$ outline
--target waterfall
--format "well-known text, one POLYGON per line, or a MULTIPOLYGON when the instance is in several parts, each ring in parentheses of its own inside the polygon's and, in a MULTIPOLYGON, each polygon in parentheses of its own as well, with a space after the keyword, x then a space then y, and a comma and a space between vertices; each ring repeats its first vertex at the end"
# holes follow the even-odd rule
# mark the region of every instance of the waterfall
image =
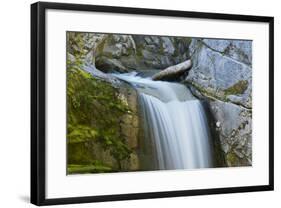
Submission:
POLYGON ((210 138, 207 121, 203 107, 200 101, 191 94, 188 88, 181 84, 162 81, 154 81, 149 78, 138 77, 136 72, 132 73, 113 75, 132 84, 137 90, 139 94, 139 100, 143 115, 143 124, 146 137, 151 140, 151 143, 154 147, 156 154, 156 161, 157 169, 165 170, 170 169, 191 169, 212 167, 212 162, 209 138, 210 138))

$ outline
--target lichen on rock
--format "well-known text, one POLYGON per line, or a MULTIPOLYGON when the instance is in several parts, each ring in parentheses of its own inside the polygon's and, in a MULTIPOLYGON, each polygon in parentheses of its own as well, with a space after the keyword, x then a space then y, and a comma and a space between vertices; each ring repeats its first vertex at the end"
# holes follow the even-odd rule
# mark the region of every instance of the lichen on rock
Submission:
POLYGON ((100 76, 94 76, 90 73, 84 71, 82 66, 70 64, 67 69, 67 119, 68 173, 89 173, 136 170, 139 169, 138 156, 136 152, 138 145, 138 130, 136 94, 133 88, 119 80, 119 82, 112 82, 110 78, 105 79, 100 76), (122 124, 126 123, 125 128, 122 124))
POLYGON ((252 129, 251 125, 252 119, 252 84, 251 51, 251 41, 220 40, 216 39, 209 39, 193 38, 190 46, 191 58, 193 62, 193 66, 184 82, 192 88, 192 92, 198 97, 205 100, 209 105, 211 116, 216 124, 215 131, 217 131, 219 139, 227 166, 247 166, 252 164, 252 129))

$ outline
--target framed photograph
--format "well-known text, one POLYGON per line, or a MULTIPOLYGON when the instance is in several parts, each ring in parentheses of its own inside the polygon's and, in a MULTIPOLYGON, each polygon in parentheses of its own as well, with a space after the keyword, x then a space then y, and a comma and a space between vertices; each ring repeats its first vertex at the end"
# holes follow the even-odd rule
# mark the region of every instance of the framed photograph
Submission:
POLYGON ((31 5, 31 203, 38 205, 92 202, 183 196, 273 190, 273 78, 274 44, 273 35, 274 17, 208 13, 166 10, 39 2, 31 5))

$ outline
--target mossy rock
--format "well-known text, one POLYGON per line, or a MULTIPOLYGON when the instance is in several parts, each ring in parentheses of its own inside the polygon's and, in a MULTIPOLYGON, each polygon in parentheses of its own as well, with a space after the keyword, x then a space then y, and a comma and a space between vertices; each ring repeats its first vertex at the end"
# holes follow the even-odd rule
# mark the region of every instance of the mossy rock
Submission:
POLYGON ((121 135, 120 128, 120 118, 126 114, 132 112, 129 108, 120 98, 118 89, 106 81, 95 78, 77 67, 71 67, 67 71, 67 132, 68 154, 68 159, 69 163, 73 163, 79 165, 91 165, 92 161, 99 159, 103 165, 109 166, 113 169, 122 170, 121 163, 124 160, 128 160, 132 151, 126 142, 126 139, 121 135), (95 155, 95 146, 98 146, 100 153, 95 155), (102 153, 108 153, 106 157, 102 153), (92 147, 88 145, 94 145, 92 147))
POLYGON ((97 173, 112 172, 112 168, 110 167, 99 164, 91 165, 85 165, 69 164, 67 168, 68 175, 69 174, 74 174, 91 173, 97 173))
POLYGON ((239 81, 230 87, 225 90, 224 91, 225 95, 232 95, 243 94, 246 90, 248 87, 248 81, 246 80, 241 80, 239 81))
POLYGON ((229 152, 226 156, 226 161, 228 166, 230 167, 235 166, 239 166, 239 159, 236 154, 232 153, 234 152, 229 152))

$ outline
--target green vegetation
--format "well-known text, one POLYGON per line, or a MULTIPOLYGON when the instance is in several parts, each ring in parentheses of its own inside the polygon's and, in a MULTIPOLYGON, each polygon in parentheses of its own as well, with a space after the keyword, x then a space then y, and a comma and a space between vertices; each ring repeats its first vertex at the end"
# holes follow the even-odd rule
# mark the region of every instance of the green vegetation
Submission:
POLYGON ((220 99, 221 99, 220 97, 216 96, 216 94, 212 92, 207 90, 208 89, 201 86, 198 84, 195 83, 197 82, 188 81, 190 80, 186 80, 184 81, 183 82, 183 83, 193 87, 197 90, 203 95, 209 99, 211 100, 220 99))
POLYGON ((218 94, 217 92, 213 92, 211 89, 205 88, 194 82, 190 81, 186 80, 188 81, 184 81, 184 83, 192 86, 205 96, 212 100, 213 100, 217 99, 222 101, 227 102, 228 100, 227 96, 230 95, 237 95, 242 94, 247 90, 248 86, 248 81, 246 80, 241 80, 236 83, 225 90, 221 90, 222 94, 218 94))
POLYGON ((90 173, 98 173, 111 172, 112 170, 111 168, 98 163, 98 162, 96 163, 92 163, 95 165, 68 165, 68 174, 73 174, 90 173))
POLYGON ((239 164, 239 160, 235 153, 231 152, 229 152, 226 156, 226 160, 228 164, 228 166, 232 167, 230 166, 235 166, 235 164, 239 164))
MULTIPOLYGON (((121 168, 121 161, 129 158, 131 151, 126 144, 124 140, 120 135, 120 128, 119 121, 120 117, 126 113, 130 112, 130 110, 118 97, 118 90, 113 87, 104 81, 96 79, 89 74, 75 67, 72 67, 67 70, 67 131, 67 139, 69 147, 68 158, 69 165, 73 162, 80 163, 90 163, 96 158, 91 158, 90 153, 88 160, 84 158, 87 153, 81 148, 71 148, 71 145, 78 143, 99 143, 104 150, 109 150, 110 154, 118 163, 118 168, 121 168), (79 155, 79 151, 83 151, 83 153, 79 155), (80 162, 78 157, 80 155, 80 162)), ((96 170, 92 166, 91 170, 96 170)))
MULTIPOLYGON (((120 127, 119 120, 122 115, 130 113, 130 109, 118 98, 118 90, 113 87, 104 81, 96 79, 89 74, 79 69, 79 68, 72 67, 67 70, 67 134, 68 148, 68 163, 72 165, 73 162, 80 164, 91 165, 91 170, 95 170, 93 162, 96 158, 92 157, 88 151, 94 151, 89 148, 82 148, 87 145, 100 143, 99 144, 105 151, 109 151, 111 156, 115 159, 118 164, 117 168, 121 168, 121 161, 129 158, 131 151, 126 144, 124 140, 120 135, 120 127), (73 145, 80 146, 76 143, 83 143, 83 145, 79 148, 72 147, 73 145)), ((101 166, 107 166, 104 164, 100 163, 99 167, 101 166)), ((74 172, 78 172, 76 167, 74 172)), ((108 168, 102 170, 108 170, 108 168)))
POLYGON ((120 99, 120 95, 118 89, 114 87, 109 83, 103 80, 97 79, 85 71, 81 70, 82 60, 84 56, 84 42, 81 33, 68 33, 68 51, 75 56, 75 63, 67 61, 67 136, 68 158, 68 173, 109 172, 122 169, 121 165, 121 161, 129 159, 131 151, 127 145, 124 138, 120 135, 120 119, 123 115, 132 113, 127 105, 120 99))
POLYGON ((235 84, 230 87, 224 91, 225 93, 225 95, 232 95, 243 94, 248 87, 248 81, 246 80, 241 80, 239 81, 235 84))

